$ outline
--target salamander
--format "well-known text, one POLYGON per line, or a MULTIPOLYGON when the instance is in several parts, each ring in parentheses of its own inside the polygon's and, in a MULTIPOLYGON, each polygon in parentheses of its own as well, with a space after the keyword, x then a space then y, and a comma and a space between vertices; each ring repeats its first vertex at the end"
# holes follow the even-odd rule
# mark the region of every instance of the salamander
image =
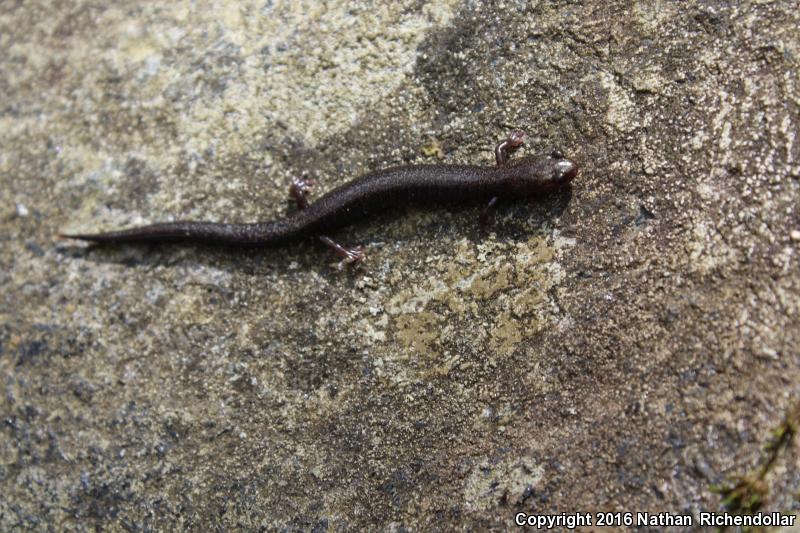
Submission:
POLYGON ((203 221, 186 221, 166 222, 101 233, 61 234, 61 237, 100 243, 163 242, 189 242, 206 244, 259 245, 279 244, 314 235, 347 262, 360 262, 365 256, 361 247, 345 248, 323 234, 367 214, 397 205, 433 202, 437 203, 490 200, 481 217, 482 222, 486 222, 488 209, 499 199, 516 199, 549 192, 564 186, 577 176, 578 166, 558 151, 536 156, 527 156, 511 161, 509 156, 523 144, 524 131, 515 131, 495 147, 496 166, 433 164, 398 166, 369 173, 331 191, 312 203, 307 202, 312 182, 304 178, 295 178, 289 191, 300 209, 280 219, 254 223, 219 223, 203 221))

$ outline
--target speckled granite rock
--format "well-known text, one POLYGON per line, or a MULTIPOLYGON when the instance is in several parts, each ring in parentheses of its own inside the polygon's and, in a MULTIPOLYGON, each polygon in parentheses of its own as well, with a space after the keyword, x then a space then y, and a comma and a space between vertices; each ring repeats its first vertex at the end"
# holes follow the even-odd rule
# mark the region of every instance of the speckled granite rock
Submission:
MULTIPOLYGON (((370 4, 302 2, 76 2, 9 2, 0 6, 0 266, 0 529, 225 530, 504 530, 518 513, 612 510, 692 512, 721 509, 723 497, 712 489, 758 468, 772 435, 796 416, 800 377, 799 99, 800 13, 795 2, 583 2, 399 2, 370 4), (491 163, 492 144, 516 126, 528 130, 531 151, 559 145, 583 167, 571 193, 501 207, 489 231, 476 225, 478 207, 443 211, 401 209, 337 233, 341 241, 364 244, 370 257, 361 273, 339 272, 313 242, 266 250, 133 246, 90 250, 54 237, 61 230, 95 230, 173 218, 249 221, 278 216, 287 209, 286 189, 291 177, 307 170, 318 178, 320 193, 374 167, 435 160, 422 149, 438 145, 446 162, 491 163)), ((790 436, 754 486, 764 510, 796 509, 800 478, 790 436)))

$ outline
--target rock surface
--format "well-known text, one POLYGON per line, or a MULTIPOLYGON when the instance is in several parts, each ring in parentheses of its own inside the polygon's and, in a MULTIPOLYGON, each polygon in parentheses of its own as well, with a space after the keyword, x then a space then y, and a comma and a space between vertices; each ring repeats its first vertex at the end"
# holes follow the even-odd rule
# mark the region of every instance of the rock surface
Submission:
POLYGON ((0 529, 229 530, 337 531, 513 528, 514 514, 606 511, 697 512, 797 508, 800 483, 792 442, 800 397, 800 216, 800 86, 800 10, 795 2, 522 2, 326 2, 104 2, 58 2, 10 2, 0 8, 0 236, 0 529), (571 191, 529 202, 501 205, 489 230, 477 225, 478 206, 441 211, 402 208, 336 233, 342 242, 365 245, 369 258, 361 271, 340 271, 313 242, 269 250, 123 246, 90 250, 55 237, 60 230, 91 231, 175 218, 251 221, 282 215, 291 177, 307 171, 318 178, 318 194, 369 170, 402 163, 492 163, 491 147, 512 128, 525 128, 530 152, 560 146, 583 167, 571 191))

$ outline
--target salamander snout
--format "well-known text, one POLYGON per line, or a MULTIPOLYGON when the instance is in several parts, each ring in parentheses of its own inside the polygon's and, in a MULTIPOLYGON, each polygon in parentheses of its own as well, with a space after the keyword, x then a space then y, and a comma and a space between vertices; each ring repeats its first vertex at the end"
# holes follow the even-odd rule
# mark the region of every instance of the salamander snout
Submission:
POLYGON ((577 176, 578 170, 577 164, 567 158, 559 151, 551 152, 536 156, 527 156, 516 160, 501 168, 504 175, 510 178, 507 194, 513 196, 532 195, 555 190, 567 184, 577 176))
POLYGON ((551 180, 560 185, 568 183, 576 177, 578 172, 578 166, 573 161, 566 159, 563 153, 555 149, 550 155, 551 160, 553 160, 551 180))

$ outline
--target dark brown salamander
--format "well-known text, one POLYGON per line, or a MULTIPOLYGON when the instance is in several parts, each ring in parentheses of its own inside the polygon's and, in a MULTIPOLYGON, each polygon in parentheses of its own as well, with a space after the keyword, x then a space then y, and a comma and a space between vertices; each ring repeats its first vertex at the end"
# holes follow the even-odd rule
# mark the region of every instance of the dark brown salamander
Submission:
MULTIPOLYGON (((61 234, 62 237, 101 243, 146 242, 185 242, 246 245, 272 245, 315 234, 347 262, 360 262, 365 256, 360 248, 344 248, 329 238, 320 235, 366 214, 404 202, 408 203, 477 200, 489 200, 488 210, 499 198, 514 199, 551 191, 570 182, 577 174, 579 167, 558 151, 542 156, 528 156, 509 162, 509 155, 523 144, 523 132, 515 131, 495 148, 497 167, 437 164, 393 167, 367 174, 326 194, 310 205, 306 199, 312 182, 296 178, 289 191, 300 209, 282 219, 265 222, 242 224, 184 221, 161 223, 96 234, 61 234)), ((480 216, 483 223, 487 220, 487 210, 480 216)))

